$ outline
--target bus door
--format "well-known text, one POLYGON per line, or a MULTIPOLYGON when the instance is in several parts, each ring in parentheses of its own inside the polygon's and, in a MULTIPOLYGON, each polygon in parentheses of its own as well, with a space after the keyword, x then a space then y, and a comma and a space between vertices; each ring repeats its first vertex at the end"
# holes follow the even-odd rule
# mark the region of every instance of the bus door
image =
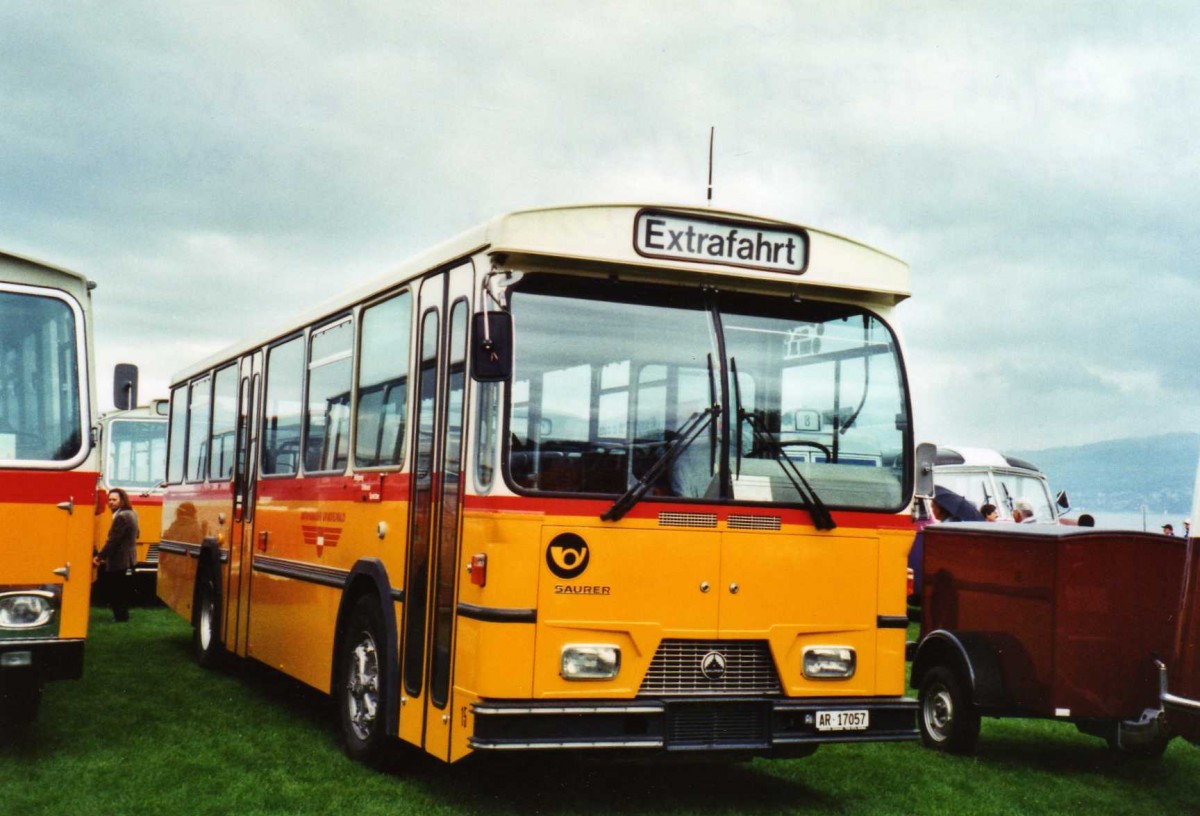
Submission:
POLYGON ((402 641, 401 697, 403 701, 399 735, 443 759, 449 759, 451 723, 449 697, 452 688, 454 617, 462 492, 463 422, 465 404, 467 329, 470 316, 469 300, 473 283, 473 268, 469 263, 424 280, 418 296, 418 371, 415 409, 411 503, 402 641))
POLYGON ((253 547, 258 429, 262 382, 262 351, 242 358, 239 385, 236 450, 233 484, 233 509, 229 550, 229 567, 223 619, 225 647, 240 656, 246 656, 247 652, 250 580, 249 573, 253 547))

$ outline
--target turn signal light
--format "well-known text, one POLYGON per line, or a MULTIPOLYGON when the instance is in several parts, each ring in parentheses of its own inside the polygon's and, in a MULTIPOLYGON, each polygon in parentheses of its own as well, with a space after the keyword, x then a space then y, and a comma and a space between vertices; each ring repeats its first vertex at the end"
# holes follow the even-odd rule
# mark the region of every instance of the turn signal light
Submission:
POLYGON ((486 585, 487 573, 487 555, 483 553, 479 553, 472 556, 467 567, 470 578, 472 584, 482 587, 486 585))

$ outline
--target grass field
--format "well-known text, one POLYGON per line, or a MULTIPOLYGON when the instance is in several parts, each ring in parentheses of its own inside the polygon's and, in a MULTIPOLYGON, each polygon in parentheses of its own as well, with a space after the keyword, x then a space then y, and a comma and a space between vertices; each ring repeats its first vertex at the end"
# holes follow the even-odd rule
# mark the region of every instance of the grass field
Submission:
POLYGON ((1109 753, 1103 743, 1061 723, 985 720, 977 757, 942 757, 911 743, 825 747, 808 759, 721 764, 582 762, 543 754, 501 758, 479 757, 446 768, 402 752, 395 771, 378 773, 350 762, 338 750, 328 699, 265 668, 242 662, 212 673, 195 666, 190 657, 190 628, 165 608, 135 608, 130 625, 113 624, 106 610, 93 609, 84 679, 48 685, 40 718, 29 735, 0 737, 0 813, 21 816, 40 814, 565 814, 638 813, 671 814, 1102 814, 1200 814, 1200 749, 1176 739, 1160 761, 1126 761, 1109 753))

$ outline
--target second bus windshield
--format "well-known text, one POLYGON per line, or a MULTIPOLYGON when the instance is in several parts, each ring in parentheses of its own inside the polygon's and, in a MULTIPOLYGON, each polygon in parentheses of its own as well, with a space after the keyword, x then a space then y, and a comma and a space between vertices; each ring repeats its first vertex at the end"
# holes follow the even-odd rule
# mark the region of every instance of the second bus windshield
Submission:
POLYGON ((528 276, 511 297, 517 342, 510 402, 508 472, 515 489, 557 493, 620 494, 647 474, 674 438, 692 422, 693 438, 654 481, 649 494, 689 499, 732 500, 793 504, 802 502, 790 472, 799 471, 827 506, 895 511, 906 502, 907 399, 895 337, 880 319, 859 307, 775 297, 707 294, 691 289, 639 286, 552 276, 528 276))

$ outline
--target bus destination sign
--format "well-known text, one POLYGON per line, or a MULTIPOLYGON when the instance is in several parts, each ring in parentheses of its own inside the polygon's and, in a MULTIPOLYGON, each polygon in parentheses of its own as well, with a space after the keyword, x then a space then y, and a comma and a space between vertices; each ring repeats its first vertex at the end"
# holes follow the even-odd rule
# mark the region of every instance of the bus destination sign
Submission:
POLYGON ((803 274, 807 261, 807 237, 803 230, 745 222, 720 220, 661 211, 646 210, 639 212, 635 222, 634 248, 642 256, 655 258, 697 261, 794 274, 803 274))

